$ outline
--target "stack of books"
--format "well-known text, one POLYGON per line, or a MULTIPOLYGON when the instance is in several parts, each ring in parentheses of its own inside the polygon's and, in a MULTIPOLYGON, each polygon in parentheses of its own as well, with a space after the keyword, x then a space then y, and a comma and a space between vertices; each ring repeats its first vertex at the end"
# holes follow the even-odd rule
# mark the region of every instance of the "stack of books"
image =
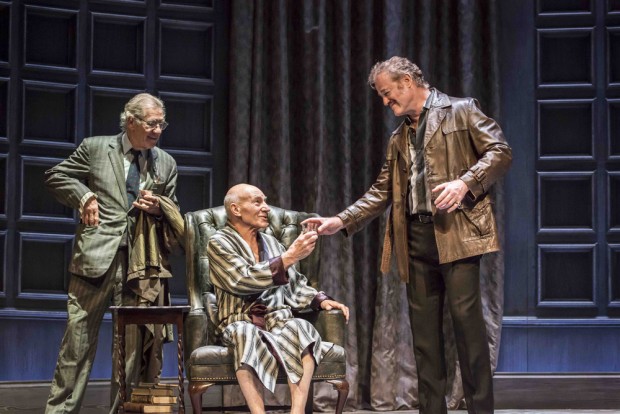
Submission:
POLYGON ((137 386, 133 388, 129 402, 125 402, 123 406, 125 412, 150 413, 172 413, 177 402, 177 398, 176 394, 177 386, 173 384, 153 383, 141 383, 137 386))

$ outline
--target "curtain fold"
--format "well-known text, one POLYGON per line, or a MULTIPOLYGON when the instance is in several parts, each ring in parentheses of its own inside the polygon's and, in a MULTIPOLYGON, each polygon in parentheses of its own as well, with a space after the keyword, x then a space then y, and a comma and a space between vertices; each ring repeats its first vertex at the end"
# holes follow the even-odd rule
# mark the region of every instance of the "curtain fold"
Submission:
MULTIPOLYGON (((419 64, 430 84, 452 96, 473 96, 480 101, 483 111, 492 117, 500 112, 495 1, 461 0, 456 1, 404 0, 231 0, 229 144, 229 185, 245 182, 261 187, 272 205, 333 216, 361 196, 374 181, 383 163, 389 134, 399 123, 367 84, 368 71, 375 62, 396 55, 405 56, 419 64)), ((387 277, 380 276, 379 266, 385 217, 380 217, 350 239, 340 234, 323 238, 322 265, 320 275, 307 275, 311 282, 351 308, 351 320, 347 328, 348 377, 351 387, 347 408, 384 410, 411 409, 417 407, 417 382, 404 286, 393 269, 387 277)), ((503 306, 503 255, 499 253, 483 258, 481 283, 494 367, 497 361, 503 306)), ((445 333, 448 343, 446 348, 450 385, 447 396, 452 409, 460 404, 463 396, 449 315, 446 311, 445 333)), ((315 386, 315 410, 323 411, 333 406, 335 394, 330 386, 315 386)), ((501 235, 503 220, 501 188, 495 188, 496 207, 501 235)))

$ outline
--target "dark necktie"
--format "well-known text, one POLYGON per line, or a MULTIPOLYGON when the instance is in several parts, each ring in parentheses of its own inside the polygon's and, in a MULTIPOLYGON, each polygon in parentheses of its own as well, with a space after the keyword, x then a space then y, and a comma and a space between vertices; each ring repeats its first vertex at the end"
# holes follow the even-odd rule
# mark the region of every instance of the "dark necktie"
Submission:
POLYGON ((126 186, 128 202, 128 208, 131 208, 133 202, 138 198, 140 181, 140 172, 139 159, 141 155, 141 151, 139 150, 132 149, 131 152, 134 158, 130 164, 126 181, 126 186))

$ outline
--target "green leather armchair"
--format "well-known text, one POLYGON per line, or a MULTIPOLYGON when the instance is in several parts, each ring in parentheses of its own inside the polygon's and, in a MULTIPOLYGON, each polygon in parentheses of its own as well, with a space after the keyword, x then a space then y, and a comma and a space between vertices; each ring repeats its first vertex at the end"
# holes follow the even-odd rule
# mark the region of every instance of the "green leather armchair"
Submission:
MULTIPOLYGON (((202 413, 202 394, 212 385, 236 384, 232 349, 223 346, 214 332, 218 321, 216 300, 209 277, 209 264, 206 251, 209 238, 225 225, 227 219, 224 206, 187 213, 185 217, 186 239, 187 287, 191 310, 185 322, 184 344, 186 371, 189 384, 189 392, 194 414, 202 413)), ((296 315, 311 321, 319 332, 323 340, 334 344, 314 373, 312 381, 328 381, 338 392, 336 413, 341 414, 349 391, 349 385, 345 378, 346 368, 346 356, 344 348, 344 317, 340 309, 331 311, 305 312, 296 315)), ((307 218, 317 215, 287 210, 270 206, 269 221, 271 225, 263 231, 275 237, 287 248, 301 232, 301 222, 307 218)), ((311 255, 298 264, 298 270, 308 277, 310 284, 315 286, 320 257, 320 240, 317 247, 311 255)), ((306 407, 306 412, 312 412, 312 393, 306 407)), ((279 376, 278 383, 286 383, 286 376, 279 376)))

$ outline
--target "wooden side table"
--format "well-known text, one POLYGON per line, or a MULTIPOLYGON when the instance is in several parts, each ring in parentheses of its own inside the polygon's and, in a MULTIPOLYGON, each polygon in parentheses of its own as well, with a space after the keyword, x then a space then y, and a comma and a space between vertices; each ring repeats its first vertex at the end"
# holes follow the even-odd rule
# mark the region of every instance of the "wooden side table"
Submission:
POLYGON ((125 306, 111 306, 110 309, 113 313, 116 327, 118 345, 120 354, 118 368, 120 387, 120 399, 119 412, 123 412, 123 404, 126 400, 125 365, 125 329, 126 325, 135 324, 141 325, 146 324, 175 324, 177 328, 178 374, 178 394, 177 398, 179 406, 178 414, 184 414, 184 385, 183 362, 183 327, 184 315, 189 312, 191 306, 155 306, 147 307, 125 306))

